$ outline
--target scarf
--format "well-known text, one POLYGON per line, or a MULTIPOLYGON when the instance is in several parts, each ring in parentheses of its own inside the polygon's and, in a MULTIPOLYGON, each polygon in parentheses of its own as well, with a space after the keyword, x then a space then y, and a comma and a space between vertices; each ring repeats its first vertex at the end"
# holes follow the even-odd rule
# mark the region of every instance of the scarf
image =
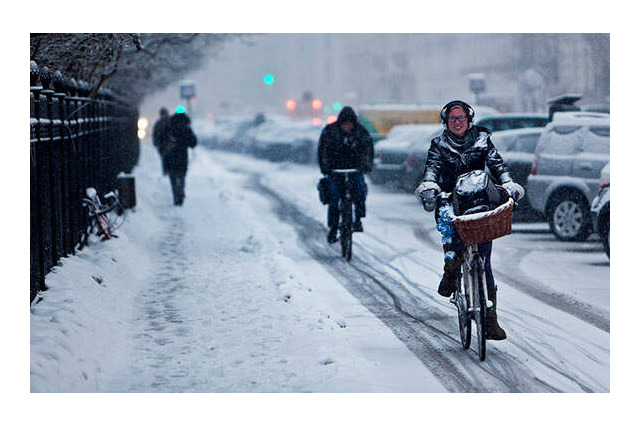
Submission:
POLYGON ((474 125, 460 138, 447 129, 445 129, 443 133, 448 144, 455 150, 460 153, 464 152, 467 149, 472 146, 477 138, 478 132, 474 125))

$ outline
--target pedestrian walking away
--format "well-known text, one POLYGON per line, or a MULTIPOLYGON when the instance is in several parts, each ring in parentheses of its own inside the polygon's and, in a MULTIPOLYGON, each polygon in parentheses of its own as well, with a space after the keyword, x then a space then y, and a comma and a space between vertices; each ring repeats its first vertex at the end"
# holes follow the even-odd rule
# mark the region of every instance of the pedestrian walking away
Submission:
MULTIPOLYGON (((448 102, 441 110, 440 119, 444 127, 441 133, 431 140, 422 181, 415 192, 421 201, 426 211, 435 211, 436 224, 439 213, 436 208, 437 194, 442 191, 449 193, 453 191, 458 177, 471 171, 488 169, 492 177, 505 188, 516 201, 524 195, 524 189, 512 180, 507 166, 490 139, 491 133, 487 128, 473 125, 474 111, 470 105, 460 100, 448 102)), ((456 233, 450 243, 442 244, 445 254, 444 273, 437 292, 444 297, 450 297, 455 290, 461 278, 461 267, 464 244, 456 233)), ((487 339, 502 340, 506 338, 506 333, 499 325, 497 319, 497 305, 496 300, 497 290, 491 268, 491 259, 492 241, 479 245, 478 249, 485 260, 485 269, 488 297, 493 306, 486 312, 487 339)))
POLYGON ((185 182, 188 165, 188 148, 194 148, 197 144, 197 140, 195 135, 190 126, 190 119, 182 108, 177 108, 176 113, 167 119, 166 125, 160 125, 162 118, 158 121, 158 133, 156 136, 156 126, 154 126, 154 142, 162 158, 163 174, 169 176, 173 197, 174 205, 180 206, 183 204, 185 196, 185 182))
POLYGON ((318 145, 318 161, 321 173, 327 177, 329 182, 329 197, 327 219, 329 230, 327 238, 329 243, 337 243, 337 234, 339 223, 339 205, 340 195, 344 191, 343 176, 332 174, 332 170, 354 169, 358 171, 354 175, 353 199, 355 210, 354 232, 363 232, 362 218, 366 217, 366 205, 367 187, 365 182, 364 175, 372 170, 374 150, 372 137, 366 129, 360 124, 356 112, 349 106, 344 106, 340 112, 336 122, 326 125, 321 133, 318 145))
POLYGON ((162 161, 163 153, 161 148, 166 144, 167 130, 169 122, 169 114, 167 108, 163 107, 159 109, 159 118, 154 124, 152 132, 152 136, 153 144, 156 148, 162 161))

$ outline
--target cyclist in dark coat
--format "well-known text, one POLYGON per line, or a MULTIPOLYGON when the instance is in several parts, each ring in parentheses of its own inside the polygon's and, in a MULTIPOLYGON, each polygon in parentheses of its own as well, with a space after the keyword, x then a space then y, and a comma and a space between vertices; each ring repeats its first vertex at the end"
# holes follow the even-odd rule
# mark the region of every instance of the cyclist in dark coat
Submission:
MULTIPOLYGON (((512 180, 507 166, 490 139, 491 132, 486 128, 473 125, 474 110, 467 103, 460 101, 452 101, 441 110, 441 121, 445 127, 440 135, 436 136, 431 142, 428 152, 423 179, 416 191, 426 211, 435 210, 437 222, 436 198, 438 191, 452 192, 459 176, 470 171, 488 169, 516 201, 524 195, 524 189, 512 180)), ((442 245, 445 252, 444 273, 437 292, 444 297, 450 297, 460 280, 462 256, 464 245, 456 234, 451 243, 442 245)), ((493 306, 486 311, 487 339, 503 340, 507 335, 497 322, 496 288, 492 273, 490 260, 492 244, 488 242, 477 247, 485 259, 485 272, 487 284, 488 297, 493 306)))
POLYGON ((197 144, 197 139, 190 126, 190 118, 183 112, 177 112, 170 117, 163 136, 160 138, 161 142, 158 147, 163 159, 163 173, 169 176, 175 205, 182 205, 185 197, 185 181, 188 165, 188 159, 187 148, 194 148, 197 144))
POLYGON ((321 133, 318 146, 318 160, 321 173, 329 177, 330 199, 328 206, 328 221, 329 231, 327 239, 331 243, 337 242, 337 231, 339 223, 339 200, 343 184, 341 176, 333 175, 332 171, 338 169, 356 169, 360 172, 355 175, 355 186, 353 195, 355 210, 354 232, 362 232, 363 228, 361 218, 366 217, 366 202, 367 188, 364 178, 364 174, 372 171, 373 157, 373 140, 367 130, 358 122, 358 118, 353 108, 346 106, 340 111, 336 122, 326 125, 321 133))

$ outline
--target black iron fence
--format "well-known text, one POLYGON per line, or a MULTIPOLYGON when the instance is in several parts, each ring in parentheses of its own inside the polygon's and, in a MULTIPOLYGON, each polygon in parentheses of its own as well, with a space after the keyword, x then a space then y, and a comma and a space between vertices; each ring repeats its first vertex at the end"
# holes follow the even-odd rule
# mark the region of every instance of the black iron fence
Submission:
POLYGON ((139 141, 137 137, 137 110, 119 100, 108 90, 101 90, 91 98, 89 84, 65 77, 59 72, 52 73, 47 67, 40 68, 31 61, 30 114, 30 301, 33 301, 38 291, 45 289, 44 277, 63 257, 74 254, 87 220, 81 201, 87 187, 95 187, 100 195, 117 188, 118 175, 123 172, 130 173, 139 159, 139 141))

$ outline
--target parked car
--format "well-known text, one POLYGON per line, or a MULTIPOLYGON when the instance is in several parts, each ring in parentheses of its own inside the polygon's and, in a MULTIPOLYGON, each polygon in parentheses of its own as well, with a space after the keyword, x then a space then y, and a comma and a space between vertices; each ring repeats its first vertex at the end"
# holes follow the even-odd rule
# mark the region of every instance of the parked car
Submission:
POLYGON ((475 124, 486 128, 493 132, 513 129, 537 127, 544 127, 549 121, 549 115, 542 113, 506 113, 497 115, 489 116, 483 118, 477 119, 475 124))
MULTIPOLYGON (((499 131, 492 134, 491 139, 510 169, 510 174, 514 181, 527 189, 527 183, 533 164, 536 147, 544 127, 533 127, 499 131)), ((518 206, 519 211, 529 210, 530 208, 526 194, 525 198, 519 201, 518 206)))
POLYGON ((591 207, 591 216, 593 224, 593 231, 597 233, 601 239, 607 256, 610 257, 610 162, 601 170, 599 189, 598 195, 593 200, 591 207))
POLYGON ((405 172, 407 165, 407 160, 412 146, 422 144, 428 146, 429 138, 433 133, 442 129, 442 126, 438 124, 413 124, 411 125, 402 125, 394 126, 390 131, 386 139, 379 141, 374 148, 374 156, 373 169, 369 175, 372 182, 376 184, 380 184, 391 183, 395 185, 402 185, 405 172))
POLYGON ((221 117, 215 120, 213 128, 214 132, 212 147, 219 149, 234 151, 241 151, 242 149, 239 141, 242 136, 252 125, 252 120, 245 117, 221 117))
POLYGON ((280 131, 287 125, 292 123, 292 119, 288 117, 278 115, 268 116, 263 115, 261 121, 257 124, 248 129, 241 143, 243 146, 242 152, 248 153, 260 158, 265 158, 266 146, 273 136, 276 133, 280 131))
POLYGON ((270 139, 263 142, 265 150, 264 157, 272 161, 291 161, 301 163, 312 163, 317 157, 317 148, 322 126, 314 124, 308 120, 287 124, 283 124, 281 130, 271 135, 270 139))
POLYGON ((590 201, 598 194, 599 176, 600 171, 609 160, 610 119, 608 114, 581 112, 556 112, 552 121, 544 129, 537 146, 531 173, 527 182, 527 197, 532 208, 545 215, 552 231, 558 239, 569 241, 584 241, 592 231, 590 212, 590 201))
POLYGON ((191 126, 195 135, 196 135, 198 141, 198 145, 203 146, 201 147, 215 148, 216 140, 215 123, 211 120, 199 118, 194 118, 192 121, 191 126))
POLYGON ((252 139, 252 148, 251 152, 257 157, 267 159, 271 161, 292 161, 302 163, 307 163, 311 162, 316 158, 317 144, 322 128, 321 126, 315 125, 309 120, 296 121, 294 120, 277 117, 268 119, 251 133, 252 139))
POLYGON ((431 140, 440 133, 444 129, 440 124, 436 127, 434 127, 430 134, 422 140, 414 143, 409 146, 404 172, 401 181, 401 185, 407 192, 413 192, 422 180, 424 173, 425 165, 431 140))

